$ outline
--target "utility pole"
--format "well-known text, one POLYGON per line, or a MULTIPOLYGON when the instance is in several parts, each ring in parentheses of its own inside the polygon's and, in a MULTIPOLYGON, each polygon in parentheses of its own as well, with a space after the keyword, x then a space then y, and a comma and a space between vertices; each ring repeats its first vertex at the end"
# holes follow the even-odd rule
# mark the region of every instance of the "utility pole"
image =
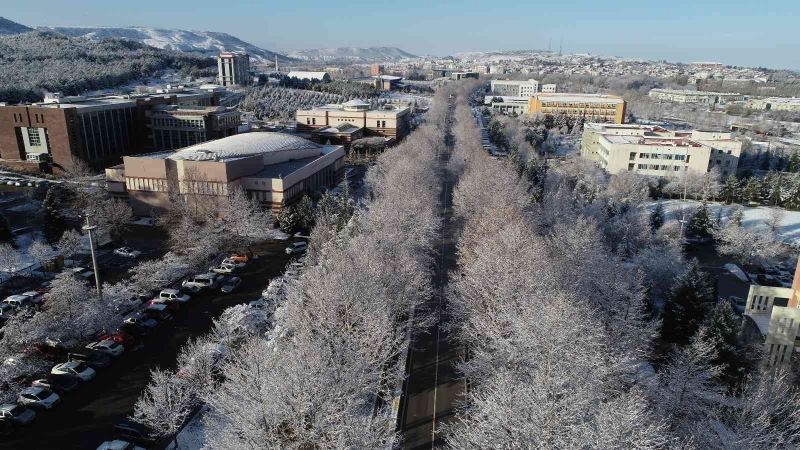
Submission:
POLYGON ((102 288, 96 255, 94 243, 94 239, 93 232, 98 228, 94 225, 90 225, 89 217, 87 214, 86 221, 86 225, 82 229, 88 233, 89 239, 90 248, 97 291, 99 300, 102 304, 103 301, 102 288))
POLYGON ((563 44, 563 38, 561 38, 559 44, 559 56, 562 56, 563 44))

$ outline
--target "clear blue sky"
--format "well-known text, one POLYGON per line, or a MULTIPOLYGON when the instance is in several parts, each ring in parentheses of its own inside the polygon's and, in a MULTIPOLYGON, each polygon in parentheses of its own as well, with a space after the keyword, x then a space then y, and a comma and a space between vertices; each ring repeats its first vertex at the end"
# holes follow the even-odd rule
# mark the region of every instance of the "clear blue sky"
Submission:
POLYGON ((404 0, 282 1, 188 0, 48 0, 26 1, 0 0, 0 5, 13 3, 13 7, 0 8, 0 15, 30 26, 128 26, 133 25, 227 32, 261 47, 281 51, 322 47, 355 46, 396 46, 417 54, 444 55, 462 51, 479 50, 546 48, 551 38, 555 49, 562 38, 565 52, 588 52, 603 55, 686 61, 711 60, 731 64, 800 69, 800 0, 682 0, 660 1, 638 0, 596 1, 584 0, 540 1, 492 0, 404 0))

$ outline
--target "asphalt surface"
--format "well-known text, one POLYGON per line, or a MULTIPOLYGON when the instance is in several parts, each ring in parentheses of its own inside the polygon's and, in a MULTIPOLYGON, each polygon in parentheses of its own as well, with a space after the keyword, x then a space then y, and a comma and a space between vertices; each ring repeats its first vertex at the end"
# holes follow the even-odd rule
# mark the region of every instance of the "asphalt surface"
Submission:
POLYGON ((203 335, 210 330, 213 318, 218 317, 225 308, 256 299, 271 279, 281 274, 290 258, 283 250, 292 240, 284 242, 269 242, 253 248, 254 253, 260 257, 251 263, 239 276, 244 280, 240 289, 232 294, 222 294, 218 291, 208 291, 192 298, 188 305, 182 307, 171 321, 160 324, 153 332, 134 347, 115 360, 110 367, 98 370, 97 377, 73 393, 65 395, 61 404, 52 410, 38 413, 35 421, 30 425, 18 428, 16 434, 10 437, 0 437, 0 449, 95 449, 103 441, 112 439, 114 425, 131 414, 135 403, 149 380, 149 372, 156 367, 173 368, 180 348, 191 338, 203 335))
POLYGON ((442 425, 452 419, 459 402, 465 391, 465 381, 456 371, 455 364, 462 359, 463 349, 452 341, 442 326, 448 321, 446 300, 444 290, 448 283, 448 273, 456 268, 455 227, 452 218, 452 199, 454 180, 446 169, 452 148, 448 146, 446 151, 439 155, 439 170, 443 188, 441 200, 443 225, 434 277, 436 294, 430 301, 429 306, 438 319, 426 332, 415 337, 407 364, 408 376, 401 401, 398 427, 402 435, 402 446, 406 449, 429 449, 443 445, 442 425))

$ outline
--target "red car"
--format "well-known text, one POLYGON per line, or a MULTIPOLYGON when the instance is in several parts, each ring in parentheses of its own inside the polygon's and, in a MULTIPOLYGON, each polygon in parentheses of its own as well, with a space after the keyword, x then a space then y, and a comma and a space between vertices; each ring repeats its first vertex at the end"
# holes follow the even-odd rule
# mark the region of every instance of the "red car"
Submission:
POLYGON ((124 346, 126 350, 130 349, 135 343, 133 336, 123 331, 116 331, 118 332, 106 334, 99 337, 98 340, 111 340, 124 346))

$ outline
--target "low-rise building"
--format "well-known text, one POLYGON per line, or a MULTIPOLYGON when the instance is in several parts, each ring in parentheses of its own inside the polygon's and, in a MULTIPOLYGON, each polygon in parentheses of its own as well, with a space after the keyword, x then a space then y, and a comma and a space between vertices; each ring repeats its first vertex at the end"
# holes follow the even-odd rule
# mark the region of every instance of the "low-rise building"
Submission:
POLYGON ((500 96, 523 97, 530 97, 539 92, 539 82, 534 79, 530 79, 526 80, 492 80, 490 84, 491 93, 500 96))
POLYGON ((543 84, 540 89, 542 93, 556 93, 557 91, 557 85, 555 84, 543 84))
POLYGON ((687 171, 705 173, 716 167, 723 177, 734 174, 737 168, 742 146, 742 142, 735 139, 735 133, 697 130, 689 131, 672 131, 656 126, 645 125, 588 123, 584 125, 583 137, 581 147, 581 155, 598 163, 603 169, 612 174, 629 171, 648 176, 673 177, 687 171))
POLYGON ((328 105, 297 111, 296 116, 297 130, 303 132, 312 132, 313 137, 316 130, 327 129, 344 124, 348 124, 364 130, 364 136, 382 136, 388 139, 401 140, 410 132, 411 113, 409 108, 388 105, 382 108, 372 109, 370 103, 355 99, 342 104, 328 105))
POLYGON ((650 90, 648 95, 655 100, 678 103, 692 103, 714 105, 718 104, 722 105, 734 101, 739 101, 744 100, 744 95, 739 93, 727 93, 704 91, 681 90, 656 88, 650 90))
POLYGON ((800 352, 800 292, 800 260, 798 262, 791 288, 755 285, 751 285, 746 302, 744 316, 755 324, 764 339, 766 363, 771 366, 786 366, 790 364, 793 353, 800 352))
POLYGON ((154 215, 169 208, 171 195, 192 196, 199 201, 214 202, 218 197, 226 196, 237 187, 274 210, 290 205, 306 194, 312 194, 336 186, 344 177, 344 148, 336 145, 321 145, 296 136, 270 132, 254 132, 241 134, 187 147, 176 151, 154 153, 125 157, 123 164, 106 169, 106 187, 115 196, 127 198, 136 215, 154 215))
POLYGON ((194 106, 158 105, 145 112, 146 124, 153 150, 169 150, 186 147, 192 145, 237 134, 241 119, 241 113, 231 108, 220 106, 194 106))
POLYGON ((800 112, 800 98, 796 98, 768 97, 770 98, 756 99, 751 99, 746 102, 745 106, 750 109, 769 111, 777 111, 800 112))
POLYGON ((486 99, 490 107, 495 111, 503 114, 516 115, 528 114, 529 102, 529 97, 499 96, 487 96, 486 99))
POLYGON ((0 163, 21 170, 38 171, 65 170, 78 161, 82 161, 97 169, 120 161, 122 156, 157 149, 146 126, 148 111, 162 105, 176 105, 181 108, 190 107, 219 106, 221 93, 218 89, 179 89, 166 89, 154 94, 100 96, 95 97, 73 96, 69 97, 56 94, 47 95, 44 101, 39 103, 0 106, 0 163))
POLYGON ((454 80, 469 79, 467 78, 479 79, 479 74, 476 72, 451 72, 450 74, 450 78, 454 80))
POLYGON ((529 98, 528 114, 534 114, 539 113, 552 116, 563 114, 571 118, 577 118, 582 117, 585 121, 614 123, 619 124, 623 123, 625 112, 625 101, 619 96, 596 94, 562 93, 539 93, 529 98))

